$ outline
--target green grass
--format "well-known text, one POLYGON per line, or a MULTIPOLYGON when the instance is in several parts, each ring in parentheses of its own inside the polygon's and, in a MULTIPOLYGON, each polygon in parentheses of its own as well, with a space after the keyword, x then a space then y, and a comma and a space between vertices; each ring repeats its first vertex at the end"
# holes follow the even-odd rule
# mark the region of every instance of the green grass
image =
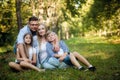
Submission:
MULTIPOLYGON (((63 69, 49 70, 45 70, 47 71, 43 73, 34 71, 32 70, 28 70, 24 72, 15 72, 10 69, 8 65, 8 62, 14 60, 14 54, 11 52, 6 53, 2 54, 0 54, 0 80, 120 80, 120 44, 112 44, 108 39, 104 38, 95 37, 93 38, 73 38, 65 41, 68 45, 71 51, 71 52, 76 51, 78 52, 87 58, 89 62, 96 66, 97 70, 95 72, 85 71, 87 72, 81 71, 76 70, 78 69, 71 68, 63 69)), ((86 67, 86 66, 81 63, 82 65, 86 67)))

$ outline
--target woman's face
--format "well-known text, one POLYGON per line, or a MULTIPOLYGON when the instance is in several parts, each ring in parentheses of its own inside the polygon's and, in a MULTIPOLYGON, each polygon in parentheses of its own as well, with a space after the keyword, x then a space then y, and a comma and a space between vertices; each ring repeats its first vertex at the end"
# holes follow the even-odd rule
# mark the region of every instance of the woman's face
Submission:
POLYGON ((53 42, 56 38, 56 34, 52 32, 53 33, 50 33, 47 37, 47 38, 49 42, 53 42))
POLYGON ((40 25, 38 28, 38 33, 40 36, 44 36, 46 34, 46 30, 44 25, 40 25))
POLYGON ((27 34, 24 39, 25 43, 27 44, 31 44, 31 36, 28 34, 27 34))

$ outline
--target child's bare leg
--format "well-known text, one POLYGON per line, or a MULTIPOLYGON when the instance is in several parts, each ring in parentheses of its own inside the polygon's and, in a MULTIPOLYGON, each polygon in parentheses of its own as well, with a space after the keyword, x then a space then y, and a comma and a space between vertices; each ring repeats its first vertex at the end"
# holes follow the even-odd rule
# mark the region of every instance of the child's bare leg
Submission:
POLYGON ((74 55, 70 53, 70 59, 73 65, 77 67, 78 69, 82 67, 76 59, 74 55))
POLYGON ((40 69, 30 63, 23 61, 19 64, 23 67, 29 68, 35 70, 39 72, 41 71, 45 71, 45 69, 40 69))
POLYGON ((86 59, 81 55, 77 52, 73 52, 73 55, 80 61, 89 67, 92 65, 86 60, 88 59, 86 59))
POLYGON ((9 62, 9 66, 12 68, 14 68, 14 69, 19 71, 23 71, 22 67, 20 66, 21 65, 14 62, 9 62))

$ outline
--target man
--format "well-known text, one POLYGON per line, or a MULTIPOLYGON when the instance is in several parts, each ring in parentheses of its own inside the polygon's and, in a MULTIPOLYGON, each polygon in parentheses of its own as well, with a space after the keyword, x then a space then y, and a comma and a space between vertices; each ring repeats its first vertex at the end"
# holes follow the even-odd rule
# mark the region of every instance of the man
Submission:
POLYGON ((27 33, 31 33, 33 37, 33 47, 37 46, 36 45, 36 43, 35 43, 37 39, 36 32, 39 25, 39 21, 37 17, 33 16, 29 18, 29 20, 28 24, 21 29, 20 29, 19 33, 17 37, 17 48, 18 46, 20 50, 19 50, 22 57, 25 58, 26 58, 25 52, 24 50, 24 46, 23 43, 24 45, 23 41, 24 43, 23 36, 27 33))

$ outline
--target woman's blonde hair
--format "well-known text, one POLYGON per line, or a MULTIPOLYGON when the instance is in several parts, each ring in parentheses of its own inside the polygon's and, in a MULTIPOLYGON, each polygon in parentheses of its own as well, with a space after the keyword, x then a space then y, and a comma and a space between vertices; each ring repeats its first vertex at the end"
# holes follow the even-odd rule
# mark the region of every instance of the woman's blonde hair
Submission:
MULTIPOLYGON (((39 45, 40 47, 41 44, 41 40, 42 36, 40 36, 38 30, 37 33, 37 37, 39 45)), ((44 26, 45 28, 45 36, 44 34, 46 40, 46 36, 47 28, 45 24, 41 23, 39 26, 44 26)))

